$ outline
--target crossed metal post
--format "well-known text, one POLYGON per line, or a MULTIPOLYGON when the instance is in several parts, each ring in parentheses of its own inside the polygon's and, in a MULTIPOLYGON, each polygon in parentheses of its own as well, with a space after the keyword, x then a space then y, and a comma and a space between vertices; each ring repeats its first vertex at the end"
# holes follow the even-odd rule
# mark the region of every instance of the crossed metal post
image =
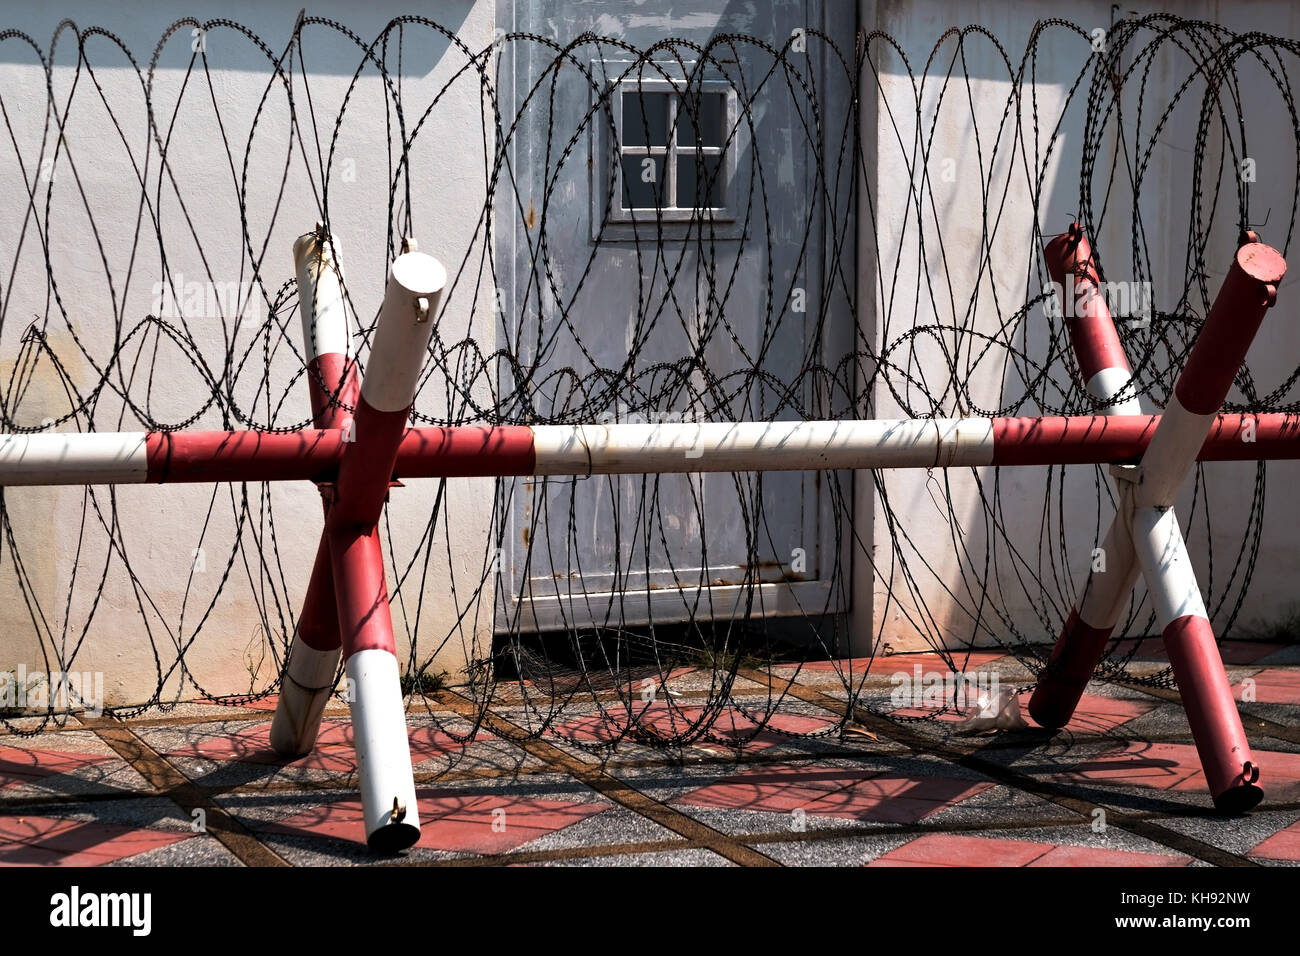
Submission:
MULTIPOLYGON (((1111 466, 1119 491, 1119 507, 1104 540, 1105 569, 1090 572, 1081 597, 1066 622, 1029 704, 1030 715, 1043 727, 1058 728, 1069 722, 1140 574, 1146 581, 1215 807, 1227 812, 1241 812, 1260 802, 1259 771, 1251 753, 1173 507, 1178 492, 1211 429, 1266 311, 1273 305, 1286 268, 1283 257, 1252 234, 1245 235, 1139 465, 1111 466)), ((1058 283, 1067 265, 1084 266, 1074 273, 1081 283, 1098 283, 1083 236, 1078 226, 1048 246, 1048 265, 1058 283)), ((1076 345, 1093 339, 1118 342, 1110 315, 1103 305, 1070 330, 1076 345)))
POLYGON ((1077 226, 1046 249, 1052 276, 1088 304, 1071 315, 1071 338, 1088 391, 1109 414, 1068 418, 473 426, 406 428, 447 273, 436 260, 415 250, 413 239, 391 265, 364 382, 358 387, 335 245, 322 226, 295 244, 314 428, 288 434, 262 431, 0 434, 0 485, 30 485, 315 480, 321 492, 326 521, 286 668, 271 734, 273 748, 289 757, 310 752, 342 658, 346 674, 367 840, 376 850, 397 851, 417 842, 420 832, 392 624, 377 526, 394 475, 421 477, 674 473, 718 471, 1012 466, 1141 460, 1139 465, 1114 465, 1120 507, 1105 537, 1106 568, 1090 574, 1029 703, 1036 722, 1052 729, 1068 723, 1141 573, 1147 581, 1215 805, 1225 810, 1246 810, 1262 798, 1257 774, 1173 509, 1174 500, 1194 461, 1300 458, 1300 424, 1290 415, 1216 415, 1286 270, 1281 254, 1246 235, 1161 417, 1142 415, 1136 397, 1119 400, 1131 377, 1083 232, 1077 226), (1256 429, 1257 444, 1243 443, 1247 427, 1256 429))
POLYGON ((277 751, 295 757, 312 749, 340 655, 344 661, 367 843, 377 850, 395 853, 419 840, 420 826, 378 524, 388 492, 446 278, 445 269, 408 239, 389 271, 383 304, 350 426, 342 409, 329 407, 332 391, 345 402, 355 377, 334 247, 322 228, 295 244, 314 413, 319 427, 344 427, 347 443, 335 474, 318 481, 325 509, 325 526, 273 722, 272 743, 277 751))
MULTIPOLYGON (((347 408, 357 407, 358 384, 336 243, 319 222, 316 231, 300 237, 294 246, 307 375, 314 425, 318 429, 355 429, 347 408)), ((322 533, 307 591, 283 675, 281 691, 270 733, 270 742, 275 752, 291 757, 309 754, 315 745, 322 714, 335 682, 342 649, 327 537, 322 533)), ((317 481, 326 517, 336 468, 317 481)))

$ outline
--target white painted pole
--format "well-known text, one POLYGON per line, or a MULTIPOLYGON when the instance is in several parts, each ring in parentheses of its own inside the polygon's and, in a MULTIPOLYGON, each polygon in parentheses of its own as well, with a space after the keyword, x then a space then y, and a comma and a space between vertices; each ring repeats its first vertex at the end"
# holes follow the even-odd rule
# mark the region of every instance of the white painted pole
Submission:
POLYGON ((352 356, 350 328, 341 280, 341 269, 337 239, 332 236, 322 236, 323 226, 318 226, 318 231, 305 234, 294 243, 293 251, 298 288, 305 360, 309 363, 321 356, 331 355, 352 356))
MULTIPOLYGON (((1081 416, 1072 418, 958 419, 711 423, 702 424, 514 425, 406 429, 405 419, 388 417, 380 425, 396 434, 399 450, 395 468, 404 477, 625 474, 1055 465, 1128 461, 1141 457, 1159 431, 1160 416, 1081 416)), ((356 430, 350 427, 333 427, 285 434, 256 432, 80 433, 0 435, 0 486, 308 480, 337 467, 356 430)), ((1210 416, 1210 433, 1193 454, 1204 461, 1300 459, 1300 418, 1285 413, 1210 416), (1240 440, 1246 422, 1255 431, 1255 441, 1240 440)), ((1167 488, 1168 467, 1155 471, 1149 489, 1167 488)), ((351 418, 336 408, 330 410, 351 423, 351 418)), ((1196 444, 1180 438, 1185 450, 1196 444)))
POLYGON ((414 250, 414 242, 408 240, 407 251, 393 262, 358 404, 355 440, 348 445, 340 465, 327 526, 352 716, 366 836, 370 847, 390 853, 409 847, 419 839, 420 826, 390 610, 377 525, 387 494, 398 450, 405 431, 446 278, 445 269, 433 258, 414 250))
MULTIPOLYGON (((300 237, 292 247, 298 284, 305 360, 314 420, 319 427, 346 426, 344 410, 329 403, 332 395, 349 404, 355 403, 355 372, 351 363, 351 338, 334 238, 319 223, 316 230, 300 237)), ((314 747, 324 711, 333 688, 342 651, 339 635, 328 546, 323 542, 318 549, 308 589, 295 631, 270 732, 270 744, 277 753, 292 757, 310 753, 314 747)))
POLYGON ((845 421, 633 424, 532 426, 537 475, 570 475, 624 473, 713 472, 789 469, 814 470, 865 468, 977 466, 994 463, 993 422, 986 418, 845 421))
POLYGON ((148 480, 148 433, 67 433, 0 434, 0 485, 18 485, 41 486, 143 483, 148 480))

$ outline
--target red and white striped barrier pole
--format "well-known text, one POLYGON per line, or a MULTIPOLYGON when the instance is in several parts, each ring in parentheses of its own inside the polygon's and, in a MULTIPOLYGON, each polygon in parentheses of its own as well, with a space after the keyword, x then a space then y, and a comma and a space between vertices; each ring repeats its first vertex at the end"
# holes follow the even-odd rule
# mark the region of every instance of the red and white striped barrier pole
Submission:
POLYGON ((289 435, 249 432, 0 435, 0 485, 33 485, 310 479, 339 467, 326 529, 339 627, 347 663, 368 838, 375 847, 399 850, 418 839, 418 824, 389 610, 376 524, 392 475, 455 477, 908 467, 1009 466, 1143 460, 1137 492, 1127 492, 1111 536, 1135 526, 1148 578, 1216 805, 1242 809, 1258 799, 1256 775, 1203 608, 1174 568, 1187 566, 1170 505, 1193 460, 1300 458, 1300 422, 1288 415, 1215 415, 1286 268, 1279 254, 1256 242, 1240 250, 1178 383, 1167 416, 1084 416, 1072 418, 898 420, 650 425, 521 426, 406 429, 405 425, 445 274, 435 260, 410 252, 393 263, 367 379, 357 403, 354 442, 343 429, 313 429, 289 435))
MULTIPOLYGON (((1228 812, 1248 809, 1262 798, 1258 777, 1225 672, 1173 510, 1174 501, 1205 440, 1268 308, 1275 302, 1277 286, 1285 273, 1285 261, 1277 251, 1254 240, 1239 248, 1138 469, 1131 476, 1106 540, 1129 536, 1153 601, 1215 806, 1228 812)), ((1075 691, 1052 674, 1036 691, 1030 709, 1036 721, 1047 726, 1065 710, 1062 700, 1075 691)), ((1070 713, 1078 698, 1068 701, 1070 713)))
POLYGON ((1133 535, 1142 571, 1150 593, 1213 802, 1220 811, 1240 813, 1258 804, 1264 795, 1257 783, 1260 774, 1252 755, 1173 508, 1138 507, 1133 514, 1133 535))
POLYGON ((1174 392, 1143 460, 1134 494, 1133 538, 1169 656, 1215 807, 1228 812, 1245 811, 1260 802, 1259 768, 1255 765, 1173 509, 1175 498, 1232 384, 1267 310, 1273 305, 1287 265, 1279 252, 1255 240, 1240 246, 1219 293, 1177 381, 1174 392))
MULTIPOLYGON (((1054 238, 1045 248, 1045 260, 1052 280, 1062 291, 1062 310, 1087 393, 1100 404, 1110 403, 1131 385, 1131 372, 1107 302, 1103 295, 1090 244, 1079 223, 1073 222, 1066 233, 1054 238)), ((1140 403, 1135 392, 1129 397, 1105 406, 1104 413, 1112 415, 1141 415, 1140 403)))
MULTIPOLYGON (((1030 713, 1039 725, 1055 729, 1068 723, 1101 657, 1136 583, 1140 568, 1128 529, 1113 521, 1101 545, 1102 565, 1092 564, 1082 593, 1063 626, 1029 704, 1030 713)), ((1109 402, 1131 385, 1131 372, 1108 305, 1102 294, 1090 244, 1078 222, 1047 245, 1044 255, 1052 280, 1062 291, 1062 309, 1087 393, 1099 403, 1109 402)), ((1138 416, 1142 409, 1135 393, 1130 398, 1104 406, 1106 416, 1138 416)))
MULTIPOLYGON (((646 474, 827 469, 1000 467, 1124 463, 1141 459, 1159 426, 1161 415, 722 423, 424 427, 407 429, 400 442, 393 475, 405 479, 428 478, 646 474)), ((346 429, 310 429, 286 434, 254 431, 0 434, 0 486, 155 484, 312 480, 337 468, 348 446, 346 429)), ((1197 455, 1200 461, 1300 460, 1300 414, 1262 413, 1217 415, 1197 455)))
POLYGON ((436 259, 414 250, 414 240, 408 240, 407 249, 390 267, 384 299, 354 417, 356 435, 344 451, 326 521, 326 527, 345 664, 367 843, 374 849, 391 853, 411 846, 419 839, 420 827, 378 525, 409 415, 447 273, 436 259))
MULTIPOLYGON (((319 222, 316 231, 299 237, 293 249, 299 293, 307 376, 314 426, 320 429, 341 429, 346 438, 352 427, 351 415, 343 406, 356 407, 358 384, 341 281, 337 245, 319 222)), ((333 687, 341 653, 341 645, 328 542, 322 533, 301 612, 282 679, 280 694, 270 732, 270 745, 279 754, 292 757, 308 753, 314 748, 322 715, 333 687)), ((330 484, 321 484, 322 503, 327 515, 330 484)))

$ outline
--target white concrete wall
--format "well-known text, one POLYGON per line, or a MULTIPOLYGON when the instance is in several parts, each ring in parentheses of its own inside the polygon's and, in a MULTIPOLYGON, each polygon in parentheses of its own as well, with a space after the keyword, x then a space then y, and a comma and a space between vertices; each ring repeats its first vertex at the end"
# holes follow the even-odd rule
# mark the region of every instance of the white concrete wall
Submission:
MULTIPOLYGON (((916 325, 965 323, 970 331, 990 335, 1041 286, 1031 266, 1034 207, 1023 160, 1011 168, 1005 140, 1015 132, 1014 113, 1003 121, 1012 82, 1036 20, 1061 16, 1090 29, 1110 25, 1110 3, 1036 0, 1017 3, 902 0, 860 5, 864 24, 895 36, 918 78, 915 86, 896 56, 876 47, 883 74, 881 89, 864 110, 865 134, 877 144, 868 172, 879 215, 874 240, 865 221, 860 239, 877 243, 883 265, 876 273, 872 248, 862 246, 863 315, 878 348, 916 325), (952 38, 938 51, 924 85, 919 78, 938 39, 949 27, 980 23, 1000 41, 1012 62, 1008 68, 988 41, 970 36, 964 50, 974 117, 959 63, 941 107, 939 94, 957 47, 952 38), (921 183, 922 169, 913 166, 916 96, 923 104, 922 137, 928 137, 937 112, 929 163, 929 189, 920 218, 905 185, 921 183), (983 166, 992 213, 985 217, 979 171, 983 166), (987 159, 999 133, 998 164, 987 159)), ((1051 639, 1082 581, 1093 547, 1111 517, 1110 504, 1095 508, 1094 470, 1075 467, 1065 474, 1064 509, 1055 506, 1062 472, 1056 470, 1050 509, 1045 513, 1046 469, 1007 469, 1001 474, 1001 530, 1033 571, 1050 579, 1045 594, 1016 580, 1016 558, 1006 546, 990 551, 989 522, 970 473, 891 473, 884 486, 907 537, 896 544, 915 576, 910 588, 897 563, 889 574, 892 540, 878 503, 867 533, 884 572, 871 583, 871 620, 858 613, 855 628, 873 627, 896 649, 924 647, 926 634, 953 647, 1018 638, 1051 639), (985 595, 978 585, 995 571, 978 629, 974 615, 985 595), (1070 550, 1060 555, 1061 524, 1070 550), (1010 623, 999 620, 992 607, 1002 606, 1010 623), (1049 599, 1064 588, 1064 603, 1049 599)), ((1141 201, 1147 234, 1134 240, 1125 175, 1121 172, 1101 236, 1092 237, 1112 280, 1127 279, 1135 240, 1149 249, 1156 307, 1172 311, 1181 292, 1192 191, 1192 148, 1202 92, 1197 88, 1176 111, 1150 159, 1141 201)), ((1202 496, 1196 520, 1190 521, 1191 481, 1179 508, 1211 611, 1226 592, 1234 602, 1242 584, 1226 579, 1242 543, 1256 466, 1236 463, 1207 466, 1211 509, 1202 496), (1207 534, 1212 535, 1216 574, 1209 576, 1207 534)), ((1248 624, 1279 620, 1295 600, 1297 501, 1288 491, 1300 477, 1296 462, 1267 465, 1268 490, 1261 552, 1239 621, 1248 624)), ((1247 107, 1247 136, 1258 171, 1251 202, 1260 219, 1273 206, 1263 239, 1280 247, 1285 240, 1295 182, 1296 144, 1281 134, 1284 105, 1248 64, 1243 64, 1242 90, 1255 98, 1247 107)), ((1046 238, 1064 231, 1078 207, 1085 80, 1062 122, 1047 169, 1037 224, 1046 238)), ((1037 92, 1042 141, 1024 143, 1032 168, 1040 165, 1067 92, 1089 52, 1087 40, 1058 32, 1038 49, 1037 92)), ((1290 277, 1248 358, 1261 395, 1281 383, 1300 357, 1300 328, 1294 321, 1296 279, 1290 277)), ((975 402, 996 409, 1000 395, 1024 392, 1020 372, 1004 363, 1007 350, 995 348, 976 363, 983 340, 949 333, 943 340, 975 402)), ((1183 17, 1216 20, 1239 32, 1256 29, 1294 38, 1300 33, 1300 7, 1272 0, 1239 3, 1170 3, 1164 8, 1183 17)), ((1235 196, 1227 169, 1206 270, 1212 298, 1235 249, 1235 196)), ((934 410, 943 414, 975 413, 947 390, 944 349, 927 340, 911 354, 939 397, 934 410)), ((1152 75, 1145 97, 1142 142, 1189 68, 1166 57, 1152 75)), ((1014 346, 1041 360, 1047 353, 1046 323, 1038 309, 1008 331, 1014 346)), ((885 418, 901 411, 884 387, 876 389, 877 414, 885 418)), ((924 415, 933 404, 913 386, 910 412, 924 415)), ((1136 86, 1123 98, 1130 126, 1138 107, 1136 86)), ((1099 209, 1107 177, 1098 171, 1093 202, 1099 209)), ((1021 105, 1026 133, 1032 133, 1029 101, 1021 105)), ((1034 403, 1003 414, 1040 414, 1034 403)))
MULTIPOLYGON (((163 248, 173 275, 206 280, 201 249, 214 282, 247 282, 257 260, 271 296, 293 277, 292 243, 317 220, 324 151, 362 51, 325 28, 308 29, 305 42, 307 84, 293 62, 299 131, 292 135, 286 98, 261 51, 233 31, 214 28, 204 39, 213 77, 210 87, 200 65, 181 94, 194 36, 187 26, 166 46, 154 84, 154 108, 170 131, 170 184, 150 146, 140 78, 106 38, 90 38, 85 50, 103 99, 84 68, 74 87, 75 39, 65 33, 55 53, 54 97, 67 111, 66 153, 51 168, 55 189, 48 211, 39 160, 43 139, 50 157, 54 138, 44 133, 44 78, 33 53, 12 40, 0 46, 0 93, 17 142, 0 144, 0 174, 9 199, 0 210, 0 261, 15 271, 1 278, 0 383, 20 423, 66 414, 69 404, 55 367, 45 360, 12 379, 25 327, 47 312, 49 341, 76 388, 88 393, 111 357, 115 321, 129 328, 151 311, 151 284, 160 280, 163 248), (42 231, 67 319, 48 297, 42 231), (250 252, 240 236, 239 190, 245 190, 250 252), (40 189, 34 214, 20 202, 24 181, 40 189), (253 158, 243 184, 244 149, 252 135, 253 158), (218 115, 232 147, 228 156, 217 127, 218 115), (164 247, 148 220, 160 216, 164 247)), ((52 670, 70 661, 76 671, 103 671, 108 704, 146 700, 161 680, 164 699, 196 696, 193 682, 215 694, 265 688, 276 675, 275 652, 300 605, 322 523, 318 493, 307 484, 272 488, 273 513, 252 486, 240 549, 235 549, 238 503, 229 487, 200 486, 97 488, 87 509, 83 489, 6 489, 4 499, 17 551, 0 544, 0 669, 52 670), (108 544, 114 538, 141 579, 137 589, 108 544), (191 576, 192 554, 202 542, 205 568, 191 576), (259 568, 259 556, 273 562, 272 533, 282 564, 259 568), (23 600, 20 574, 36 601, 23 600), (229 580, 212 605, 229 563, 229 580)), ((471 69, 431 112, 412 152, 412 218, 422 249, 442 259, 454 276, 466 255, 476 258, 492 143, 484 144, 478 76, 471 69)), ((374 323, 388 263, 389 115, 381 82, 371 66, 352 95, 332 165, 328 212, 341 245, 350 294, 363 326, 374 323)), ((477 583, 490 514, 491 482, 461 481, 451 485, 437 527, 427 579, 418 562, 393 605, 400 657, 421 596, 421 656, 426 657, 450 634, 437 668, 458 669, 468 643, 490 641, 490 613, 457 628, 458 604, 468 604, 466 580, 477 583)), ((145 69, 162 32, 181 15, 172 3, 156 0, 124 8, 77 2, 5 8, 2 25, 27 31, 44 47, 63 17, 115 31, 145 69)), ((191 317, 192 351, 220 376, 227 353, 255 349, 234 391, 260 422, 269 420, 266 395, 259 396, 262 343, 230 314, 191 317)), ((405 28, 401 93, 411 124, 466 60, 446 39, 418 26, 405 28)), ((197 412, 210 387, 165 338, 158 355, 150 415, 174 423, 197 412)), ((232 18, 258 33, 279 57, 290 39, 300 4, 242 1, 185 5, 185 14, 232 18)), ((394 491, 389 516, 396 570, 405 574, 433 509, 437 483, 419 482, 394 491)), ((450 0, 425 11, 477 52, 493 40, 492 0, 450 0)), ((368 43, 412 5, 387 0, 361 5, 331 1, 311 4, 310 14, 342 21, 368 43)), ((133 363, 120 362, 91 415, 97 430, 144 429, 119 396, 133 363)), ((466 335, 475 293, 472 283, 449 292, 440 334, 451 343, 466 335)), ((271 366, 273 406, 302 362, 280 338, 271 366)), ((309 417, 306 382, 298 379, 275 420, 284 425, 309 417)), ((445 389, 430 386, 418 405, 427 414, 445 414, 445 389)), ((148 393, 142 371, 124 389, 140 404, 148 393)), ((209 408, 190 427, 222 428, 221 417, 209 408)), ((473 329, 487 352, 494 348, 492 322, 473 329)), ((302 345, 296 310, 287 316, 286 338, 302 345)), ((86 416, 59 428, 86 429, 86 416)), ((259 295, 255 319, 268 313, 259 295)))

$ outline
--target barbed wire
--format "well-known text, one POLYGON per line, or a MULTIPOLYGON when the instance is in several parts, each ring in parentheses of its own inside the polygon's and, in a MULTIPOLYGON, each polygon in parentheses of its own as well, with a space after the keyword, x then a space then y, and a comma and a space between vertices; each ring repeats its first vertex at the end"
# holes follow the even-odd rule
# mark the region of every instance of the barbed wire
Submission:
MULTIPOLYGON (((5 176, 15 208, 0 237, 0 427, 7 433, 235 428, 284 433, 310 427, 298 295, 276 234, 345 227, 395 255, 403 236, 438 234, 428 194, 468 186, 441 180, 448 149, 480 154, 482 206, 463 247, 440 249, 450 274, 411 421, 433 425, 871 418, 1086 414, 1137 395, 1162 408, 1213 297, 1234 236, 1268 219, 1266 239, 1287 254, 1300 200, 1300 121, 1288 80, 1297 41, 1159 14, 1092 31, 1060 19, 1039 22, 1017 58, 980 25, 946 31, 918 71, 893 36, 861 31, 850 50, 816 29, 777 39, 726 33, 699 44, 672 37, 643 50, 612 36, 502 33, 480 50, 427 17, 399 17, 369 42, 334 20, 302 16, 283 45, 228 19, 173 23, 143 68, 115 33, 62 23, 46 50, 23 32, 0 31, 0 45, 44 79, 0 94, 5 176), (1076 217, 1092 240, 1099 273, 1158 291, 1141 322, 1118 322, 1134 385, 1103 403, 1082 389, 1064 317, 1054 311, 1042 247, 1076 217), (627 216, 621 142, 670 135, 700 145, 717 133, 716 151, 673 173, 687 217, 668 214, 661 181, 651 208, 627 216), (358 124, 368 135, 376 96, 383 99, 385 142, 366 142, 365 168, 383 172, 386 209, 347 201, 358 124), (214 48, 237 46, 256 104, 230 98, 214 48), (1295 167, 1254 176, 1258 137, 1295 145, 1295 167), (443 112, 476 103, 480 122, 456 143, 436 141, 443 112), (222 171, 197 173, 191 130, 199 103, 211 109, 203 128, 222 171), (1071 175, 1079 160, 1071 213, 1052 205, 1058 174, 1071 175), (671 131, 651 112, 662 89, 674 91, 671 131), (608 272, 616 267, 629 309, 610 308, 608 272), (435 72, 411 50, 432 41, 445 46, 435 72), (719 90, 735 103, 721 127, 708 94, 719 90), (307 60, 324 45, 333 58, 328 81, 307 60), (95 214, 105 192, 135 220, 95 214), (590 206, 591 236, 574 236, 575 208, 590 206), (220 242, 200 237, 214 217, 231 226, 220 242), (976 214, 956 228, 951 210, 975 198, 976 214), (204 276, 192 295, 178 264, 204 276), (1185 237, 1168 218, 1188 206, 1185 237)), ((383 527, 416 707, 438 708, 422 691, 447 653, 463 648, 480 731, 488 707, 508 703, 529 735, 552 734, 599 752, 626 740, 671 748, 700 739, 737 747, 765 732, 820 736, 841 732, 856 706, 899 719, 880 684, 887 635, 903 629, 960 671, 973 648, 1004 647, 1036 673, 1075 598, 1082 562, 1115 505, 1102 469, 932 471, 923 502, 895 503, 897 478, 871 471, 876 539, 856 525, 849 476, 821 473, 802 528, 823 527, 813 589, 799 590, 779 518, 789 487, 764 474, 496 480, 481 548, 451 528, 465 504, 443 479, 421 494, 394 494, 383 527), (836 667, 847 705, 840 722, 803 726, 789 684, 807 663, 854 652, 836 667), (866 562, 876 582, 871 636, 851 632, 852 567, 866 562), (559 608, 549 630, 533 617, 542 596, 559 608), (681 599, 669 612, 655 612, 650 590, 681 599), (692 691, 682 704, 669 692, 687 673, 692 691)), ((106 588, 128 596, 158 677, 151 700, 111 711, 126 717, 191 697, 240 704, 275 692, 305 585, 286 572, 281 549, 303 547, 312 531, 276 526, 283 503, 271 486, 243 484, 212 489, 191 550, 214 553, 215 587, 158 581, 115 488, 84 490, 77 543, 52 589, 34 563, 49 545, 14 516, 43 502, 25 489, 2 489, 3 554, 31 627, 5 643, 38 644, 47 671, 73 671, 102 634, 106 588), (237 696, 211 694, 189 660, 253 614, 273 667, 237 696)), ((1198 469, 1188 527, 1208 561, 1207 602, 1220 635, 1236 625, 1261 549, 1267 466, 1258 464, 1248 496, 1198 469), (1211 525, 1226 495, 1236 503, 1226 557, 1211 525)), ((1296 413, 1300 363, 1271 382, 1245 367, 1226 411, 1296 413)), ((1137 642, 1117 642, 1100 675, 1168 685, 1169 672, 1132 671, 1137 642)), ((345 289, 362 373, 379 303, 345 289)), ((1136 599, 1116 634, 1146 635, 1155 616, 1136 599)))

